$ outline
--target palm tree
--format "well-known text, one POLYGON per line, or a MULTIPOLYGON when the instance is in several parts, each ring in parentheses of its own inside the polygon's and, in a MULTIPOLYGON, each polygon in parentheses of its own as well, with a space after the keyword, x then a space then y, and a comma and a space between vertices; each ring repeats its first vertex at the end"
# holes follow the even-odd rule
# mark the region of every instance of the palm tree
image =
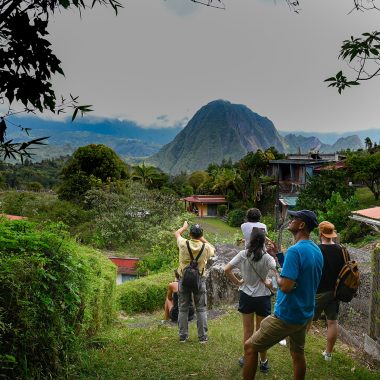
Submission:
POLYGON ((147 165, 146 166, 144 162, 142 164, 135 167, 133 169, 132 173, 131 178, 135 180, 138 180, 145 185, 147 185, 151 184, 156 180, 160 178, 160 174, 157 169, 156 167, 147 165))

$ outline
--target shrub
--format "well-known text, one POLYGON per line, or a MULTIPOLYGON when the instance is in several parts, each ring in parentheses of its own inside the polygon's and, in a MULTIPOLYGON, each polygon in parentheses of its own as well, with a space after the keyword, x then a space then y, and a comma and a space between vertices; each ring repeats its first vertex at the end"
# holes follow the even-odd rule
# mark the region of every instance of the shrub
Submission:
POLYGON ((120 309, 128 313, 151 311, 164 307, 168 284, 174 280, 174 275, 173 271, 170 271, 139 278, 135 280, 126 282, 118 286, 117 295, 120 309))
POLYGON ((343 230, 347 225, 350 219, 349 218, 351 211, 358 207, 358 202, 355 196, 343 199, 340 193, 333 192, 330 198, 326 202, 326 212, 319 211, 318 214, 319 220, 327 220, 334 224, 338 232, 343 230))
POLYGON ((240 209, 237 209, 233 210, 228 213, 227 220, 228 225, 232 226, 233 227, 237 227, 244 223, 246 213, 244 210, 240 209))
POLYGON ((73 242, 62 229, 60 225, 50 225, 43 228, 33 223, 24 221, 12 222, 1 219, 0 224, 0 304, 7 307, 0 310, 0 359, 5 357, 15 362, 9 366, 7 375, 12 378, 53 378, 61 372, 69 360, 73 358, 79 343, 83 338, 94 334, 113 319, 115 308, 115 282, 116 273, 115 266, 99 252, 79 245, 73 242))
POLYGON ((228 208, 227 205, 223 204, 217 206, 217 212, 220 217, 222 217, 226 215, 227 209, 228 208))
POLYGON ((353 220, 349 219, 345 229, 342 230, 340 234, 341 241, 345 243, 349 242, 352 243, 356 243, 362 240, 373 233, 374 232, 372 228, 360 222, 353 220))

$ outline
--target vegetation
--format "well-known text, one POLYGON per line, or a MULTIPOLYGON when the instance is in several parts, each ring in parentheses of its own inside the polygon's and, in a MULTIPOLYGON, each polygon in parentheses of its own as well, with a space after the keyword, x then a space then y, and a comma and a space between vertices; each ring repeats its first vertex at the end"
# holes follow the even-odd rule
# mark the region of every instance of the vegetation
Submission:
POLYGON ((347 175, 345 171, 340 171, 324 170, 308 179, 306 186, 301 191, 296 204, 297 209, 310 209, 310 210, 326 212, 327 211, 326 202, 330 199, 333 192, 340 194, 342 198, 346 199, 353 196, 355 189, 349 185, 347 175))
MULTIPOLYGON (((233 380, 241 379, 241 370, 237 362, 242 353, 242 328, 241 317, 238 312, 227 308, 223 316, 209 321, 209 342, 205 345, 200 345, 197 340, 195 323, 190 323, 190 340, 185 344, 178 343, 178 329, 176 325, 158 323, 162 318, 163 311, 148 315, 133 315, 124 317, 120 322, 97 337, 97 341, 102 343, 100 348, 89 348, 80 354, 78 366, 69 371, 69 377, 75 379, 119 379, 123 378, 134 379, 169 379, 188 378, 218 380, 233 380)), ((338 341, 332 362, 326 363, 321 353, 325 347, 326 337, 321 335, 322 325, 318 330, 312 329, 306 340, 307 378, 315 380, 336 380, 340 379, 355 380, 374 380, 380 377, 379 371, 370 371, 351 357, 352 351, 338 341)), ((291 359, 288 348, 276 345, 269 350, 270 372, 267 376, 258 373, 258 379, 293 379, 291 359)))
POLYGON ((61 173, 62 177, 62 182, 58 190, 60 199, 69 200, 79 202, 83 201, 84 194, 93 187, 99 187, 104 184, 110 183, 119 180, 127 179, 128 174, 128 170, 126 165, 116 154, 112 149, 100 144, 99 145, 91 144, 77 149, 72 158, 63 168, 61 173))
POLYGON ((348 157, 347 162, 348 174, 356 181, 361 181, 370 189, 374 196, 376 200, 379 200, 380 194, 380 148, 377 152, 366 151, 352 154, 348 157))
POLYGON ((36 191, 49 190, 53 189, 59 182, 59 174, 69 157, 61 157, 61 158, 42 160, 44 161, 33 163, 30 159, 25 159, 23 164, 13 164, 0 163, 0 188, 5 189, 15 189, 36 191))
POLYGON ((54 377, 62 371, 77 352, 78 344, 82 339, 93 335, 113 320, 115 311, 115 285, 116 273, 114 265, 97 251, 79 245, 70 240, 61 225, 48 225, 43 228, 39 225, 27 221, 11 222, 1 219, 0 224, 0 306, 0 363, 8 378, 43 378, 54 377))
POLYGON ((168 284, 175 279, 173 271, 169 271, 163 273, 150 275, 150 276, 143 277, 133 281, 128 281, 118 287, 117 291, 119 308, 128 313, 135 313, 149 311, 147 312, 163 308, 167 292, 168 284))

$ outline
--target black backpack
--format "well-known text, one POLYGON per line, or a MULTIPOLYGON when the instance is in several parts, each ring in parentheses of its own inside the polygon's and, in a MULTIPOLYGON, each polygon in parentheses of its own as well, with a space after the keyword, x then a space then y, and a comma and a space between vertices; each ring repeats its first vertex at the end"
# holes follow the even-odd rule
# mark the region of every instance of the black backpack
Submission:
POLYGON ((205 247, 205 242, 203 244, 200 251, 195 259, 191 250, 189 242, 187 239, 186 244, 190 255, 191 261, 184 269, 182 273, 182 286, 187 289, 195 292, 199 291, 201 287, 201 275, 198 269, 198 260, 202 254, 205 247))
POLYGON ((346 248, 343 246, 341 246, 344 259, 345 263, 340 272, 337 279, 335 287, 335 299, 344 302, 350 302, 354 296, 355 298, 360 284, 360 273, 357 262, 353 260, 350 260, 350 258, 346 248))

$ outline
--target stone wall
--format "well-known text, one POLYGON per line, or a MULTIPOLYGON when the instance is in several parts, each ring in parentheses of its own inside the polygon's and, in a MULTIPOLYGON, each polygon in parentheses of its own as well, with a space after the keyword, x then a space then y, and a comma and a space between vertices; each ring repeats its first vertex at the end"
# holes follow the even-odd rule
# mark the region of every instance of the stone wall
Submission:
MULTIPOLYGON (((215 245, 216 251, 215 256, 208 261, 206 274, 207 276, 207 297, 208 307, 212 308, 214 306, 219 305, 224 303, 229 304, 237 303, 239 298, 239 294, 237 286, 232 283, 226 276, 223 267, 242 249, 233 245, 215 245)), ((239 270, 235 268, 234 273, 239 274, 239 270)))

